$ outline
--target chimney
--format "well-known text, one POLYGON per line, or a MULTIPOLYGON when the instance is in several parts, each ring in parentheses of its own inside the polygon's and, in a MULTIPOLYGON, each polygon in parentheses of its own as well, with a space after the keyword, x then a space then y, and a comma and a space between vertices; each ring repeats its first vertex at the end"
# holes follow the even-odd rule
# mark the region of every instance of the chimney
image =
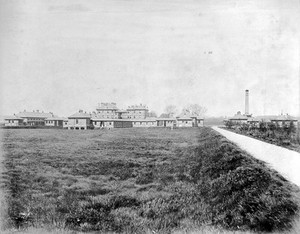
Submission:
POLYGON ((245 90, 245 115, 249 115, 249 90, 245 90))

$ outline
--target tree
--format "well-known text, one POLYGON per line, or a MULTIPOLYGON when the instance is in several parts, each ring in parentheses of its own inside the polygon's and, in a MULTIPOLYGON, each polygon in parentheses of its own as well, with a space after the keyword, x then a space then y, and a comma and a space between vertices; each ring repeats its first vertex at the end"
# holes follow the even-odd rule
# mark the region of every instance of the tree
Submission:
POLYGON ((234 123, 230 120, 225 120, 227 121, 223 121, 225 122, 225 126, 230 129, 232 128, 233 124, 234 123))
POLYGON ((288 135, 292 135, 291 134, 296 132, 296 128, 293 122, 294 121, 290 121, 288 125, 287 130, 288 135))
POLYGON ((267 130, 267 124, 266 123, 262 121, 262 122, 259 123, 259 131, 262 132, 266 132, 267 130))
POLYGON ((182 113, 184 114, 188 114, 192 115, 201 116, 203 117, 207 111, 207 108, 199 105, 200 104, 191 104, 187 106, 183 109, 182 113))
POLYGON ((169 114, 163 113, 160 115, 160 118, 169 118, 169 114))
POLYGON ((165 114, 169 115, 168 116, 168 117, 172 117, 178 112, 176 106, 174 105, 169 105, 167 106, 166 106, 164 115, 165 114))
POLYGON ((157 116, 156 112, 152 111, 151 110, 148 114, 148 117, 157 117, 157 116))

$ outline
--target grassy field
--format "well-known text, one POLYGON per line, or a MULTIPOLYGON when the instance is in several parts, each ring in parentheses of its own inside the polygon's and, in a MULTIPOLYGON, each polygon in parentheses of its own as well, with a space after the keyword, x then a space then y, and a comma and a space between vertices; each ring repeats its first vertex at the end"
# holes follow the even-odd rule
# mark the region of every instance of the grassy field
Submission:
POLYGON ((299 190, 274 171, 267 168, 264 164, 244 152, 209 128, 192 129, 121 129, 90 131, 74 131, 45 129, 41 130, 29 129, 18 130, 12 129, 4 130, 3 145, 5 171, 2 175, 2 187, 6 190, 7 212, 5 228, 46 228, 62 230, 90 231, 150 233, 155 232, 166 233, 208 227, 219 230, 280 231, 290 229, 299 209, 299 190))

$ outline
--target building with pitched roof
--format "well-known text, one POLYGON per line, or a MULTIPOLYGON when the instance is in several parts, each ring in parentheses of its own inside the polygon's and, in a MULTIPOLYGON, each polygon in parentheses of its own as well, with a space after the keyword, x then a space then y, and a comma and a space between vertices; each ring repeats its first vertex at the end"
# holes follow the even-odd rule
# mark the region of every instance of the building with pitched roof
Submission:
POLYGON ((14 116, 6 116, 4 119, 4 126, 9 127, 15 127, 24 125, 23 120, 24 122, 24 119, 16 115, 12 115, 14 116))
POLYGON ((52 127, 63 128, 64 120, 64 118, 56 116, 53 115, 53 116, 46 119, 45 120, 45 126, 52 127))
POLYGON ((53 112, 45 113, 42 111, 37 110, 35 111, 29 112, 25 110, 24 111, 19 113, 17 116, 23 119, 23 124, 27 126, 45 126, 45 120, 48 118, 53 117, 53 112))
POLYGON ((68 117, 68 129, 72 129, 72 130, 76 129, 77 130, 84 130, 93 128, 93 125, 91 120, 92 116, 92 115, 86 112, 83 112, 83 110, 79 110, 79 111, 68 117))
POLYGON ((190 113, 185 113, 177 117, 176 118, 176 126, 179 127, 200 127, 204 126, 204 118, 203 118, 199 116, 193 115, 188 114, 190 113))

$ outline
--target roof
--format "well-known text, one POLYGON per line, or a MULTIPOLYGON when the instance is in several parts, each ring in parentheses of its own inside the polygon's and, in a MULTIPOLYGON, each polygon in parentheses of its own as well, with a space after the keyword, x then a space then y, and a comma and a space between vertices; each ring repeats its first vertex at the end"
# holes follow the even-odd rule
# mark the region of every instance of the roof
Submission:
POLYGON ((176 121, 176 118, 156 118, 157 121, 176 121))
POLYGON ((131 121, 136 122, 155 122, 158 120, 155 118, 146 118, 144 119, 130 119, 131 121))
POLYGON ((53 116, 53 113, 46 113, 38 111, 29 112, 23 111, 25 112, 20 112, 18 115, 19 117, 24 118, 48 118, 53 116))
POLYGON ((65 118, 56 116, 53 116, 46 119, 47 120, 61 120, 61 121, 65 120, 65 118))
POLYGON ((201 120, 205 119, 204 118, 196 115, 190 114, 185 114, 187 113, 183 114, 177 117, 178 120, 192 120, 194 118, 201 120))
POLYGON ((114 119, 104 118, 92 117, 91 120, 94 121, 101 121, 105 122, 120 121, 124 121, 124 119, 114 119))
POLYGON ((6 116, 5 115, 4 120, 22 120, 24 119, 18 116, 14 115, 12 116, 6 116))
POLYGON ((273 121, 297 121, 297 120, 296 118, 291 116, 287 114, 285 115, 280 115, 275 118, 270 119, 273 121))
POLYGON ((122 113, 127 113, 129 111, 123 110, 118 110, 115 112, 122 113))
POLYGON ((80 111, 68 117, 69 119, 72 118, 86 118, 87 119, 92 117, 91 114, 84 112, 80 110, 80 111))
POLYGON ((138 119, 110 119, 100 118, 94 117, 93 116, 92 121, 96 121, 111 122, 119 122, 117 121, 126 122, 156 122, 156 119, 154 118, 138 119))
POLYGON ((238 114, 236 114, 232 117, 227 118, 230 120, 248 120, 248 117, 244 115, 238 114))
POLYGON ((258 122, 261 120, 256 117, 250 117, 250 119, 249 117, 247 121, 250 122, 258 122))
POLYGON ((260 121, 264 121, 266 122, 273 121, 297 121, 297 118, 294 117, 287 114, 288 115, 270 115, 258 116, 254 117, 260 121))

